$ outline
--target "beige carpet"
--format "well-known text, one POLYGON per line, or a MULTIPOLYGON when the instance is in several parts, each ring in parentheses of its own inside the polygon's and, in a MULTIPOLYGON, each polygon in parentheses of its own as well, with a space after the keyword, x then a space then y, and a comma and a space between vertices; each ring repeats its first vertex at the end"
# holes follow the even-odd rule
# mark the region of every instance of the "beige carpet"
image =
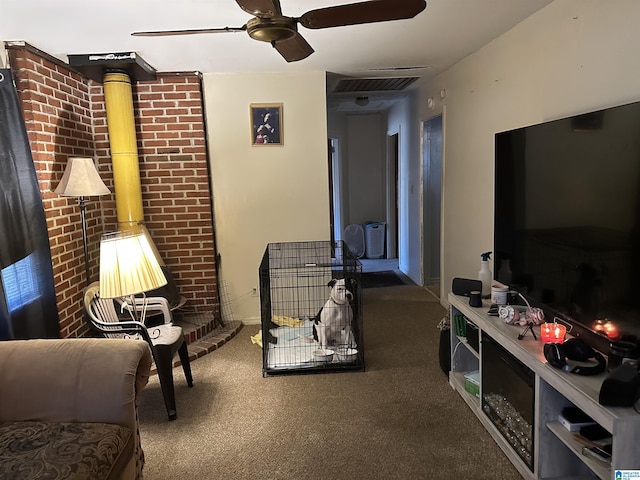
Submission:
POLYGON ((195 387, 189 390, 180 369, 175 370, 178 418, 174 423, 167 420, 157 379, 153 378, 141 396, 140 413, 142 443, 146 454, 145 479, 176 479, 298 479, 302 480, 353 479, 514 479, 520 476, 462 400, 450 387, 438 361, 439 330, 435 327, 445 312, 432 294, 417 286, 363 289, 365 356, 366 371, 282 376, 263 378, 261 349, 249 340, 260 326, 246 326, 229 343, 192 363, 195 387))

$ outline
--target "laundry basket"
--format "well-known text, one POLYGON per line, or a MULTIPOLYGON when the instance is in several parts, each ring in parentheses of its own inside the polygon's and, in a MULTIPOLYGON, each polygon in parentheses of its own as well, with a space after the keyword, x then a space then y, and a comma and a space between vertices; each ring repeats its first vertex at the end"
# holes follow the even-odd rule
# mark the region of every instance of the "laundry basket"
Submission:
POLYGON ((358 224, 351 224, 345 228, 343 240, 351 252, 356 258, 360 258, 364 256, 365 250, 365 237, 363 228, 358 224))
POLYGON ((369 259, 377 259, 384 258, 385 246, 385 222, 372 222, 365 225, 366 249, 366 257, 369 259))

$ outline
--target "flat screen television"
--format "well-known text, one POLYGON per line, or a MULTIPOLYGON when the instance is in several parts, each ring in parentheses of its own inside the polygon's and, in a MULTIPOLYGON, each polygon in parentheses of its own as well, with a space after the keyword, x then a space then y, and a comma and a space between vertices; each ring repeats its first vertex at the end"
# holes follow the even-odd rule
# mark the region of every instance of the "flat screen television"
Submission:
POLYGON ((494 277, 527 297, 532 303, 544 309, 547 322, 555 316, 571 324, 575 335, 581 336, 596 349, 607 351, 610 340, 638 341, 640 337, 640 102, 636 102, 498 133, 495 141, 494 277))

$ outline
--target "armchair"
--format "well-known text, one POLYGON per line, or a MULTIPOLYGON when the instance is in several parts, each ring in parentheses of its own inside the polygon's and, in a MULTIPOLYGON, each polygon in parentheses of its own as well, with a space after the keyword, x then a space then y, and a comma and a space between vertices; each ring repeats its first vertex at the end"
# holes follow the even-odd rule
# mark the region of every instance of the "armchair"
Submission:
POLYGON ((130 480, 142 478, 144 459, 138 430, 137 397, 148 381, 152 357, 145 342, 89 338, 68 338, 1 341, 0 346, 0 465, 0 478, 20 479, 24 480, 85 478, 111 480, 130 480))
POLYGON ((144 339, 149 345, 156 367, 169 420, 175 420, 177 416, 173 375, 173 357, 178 353, 188 386, 192 388, 193 382, 188 351, 182 328, 172 323, 171 315, 167 300, 161 297, 152 297, 145 299, 137 299, 135 305, 122 304, 123 309, 135 309, 139 311, 160 311, 163 316, 164 322, 159 325, 150 327, 139 321, 133 320, 124 321, 118 316, 113 299, 104 299, 99 296, 99 282, 94 282, 85 289, 84 298, 84 306, 93 328, 107 337, 144 339))

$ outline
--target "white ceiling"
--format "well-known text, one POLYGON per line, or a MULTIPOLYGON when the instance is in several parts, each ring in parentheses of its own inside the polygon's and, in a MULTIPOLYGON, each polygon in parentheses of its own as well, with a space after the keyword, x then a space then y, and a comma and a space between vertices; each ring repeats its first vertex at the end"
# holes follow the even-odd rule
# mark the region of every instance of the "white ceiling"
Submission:
MULTIPOLYGON (((269 44, 251 39, 245 32, 163 37, 131 37, 132 31, 197 28, 240 27, 252 18, 232 0, 113 0, 100 2, 89 0, 0 0, 0 41, 24 41, 66 62, 68 54, 110 53, 135 51, 158 71, 241 72, 275 72, 319 70, 347 76, 366 77, 393 76, 417 76, 430 79, 486 44, 553 0, 427 0, 427 8, 413 19, 326 29, 310 30, 300 26, 299 31, 315 50, 314 54, 299 62, 287 63, 269 44)), ((356 1, 281 0, 282 13, 287 16, 297 17, 309 10, 356 1)))

